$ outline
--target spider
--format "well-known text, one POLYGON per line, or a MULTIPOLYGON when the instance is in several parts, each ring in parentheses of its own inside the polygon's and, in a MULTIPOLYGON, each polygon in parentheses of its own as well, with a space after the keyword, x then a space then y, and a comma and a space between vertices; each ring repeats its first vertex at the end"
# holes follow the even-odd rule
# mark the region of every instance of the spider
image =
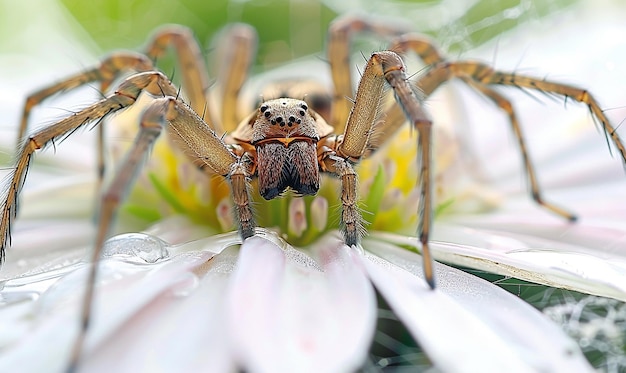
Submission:
MULTIPOLYGON (((255 235, 255 222, 251 204, 250 178, 257 178, 259 195, 269 200, 290 189, 299 195, 314 195, 320 187, 320 173, 335 174, 341 183, 341 232, 346 245, 357 245, 364 230, 358 205, 356 163, 376 151, 390 135, 408 121, 417 131, 420 200, 417 233, 424 259, 424 275, 429 287, 435 288, 433 261, 429 248, 429 234, 432 225, 431 140, 432 122, 423 107, 423 102, 442 84, 452 79, 459 79, 492 101, 507 114, 521 152, 533 200, 542 207, 570 221, 577 219, 572 213, 543 199, 533 165, 527 153, 523 135, 511 102, 493 89, 493 85, 511 86, 559 95, 585 103, 626 162, 626 148, 591 93, 577 87, 511 73, 499 72, 478 61, 447 61, 428 38, 373 19, 342 17, 333 22, 329 29, 327 51, 335 92, 329 97, 312 92, 306 97, 281 97, 262 101, 250 115, 242 120, 237 115, 239 93, 254 55, 257 33, 248 25, 233 25, 226 34, 230 67, 225 77, 219 118, 213 107, 207 106, 208 79, 201 52, 190 31, 183 27, 169 27, 157 31, 142 54, 118 52, 102 60, 99 65, 36 92, 27 98, 19 130, 20 147, 1 206, 0 235, 0 261, 4 260, 4 251, 10 242, 11 224, 17 213, 17 203, 33 154, 55 141, 69 136, 78 128, 94 122, 98 124, 109 114, 132 106, 143 92, 154 98, 140 116, 139 131, 120 168, 102 194, 88 286, 82 305, 81 328, 72 351, 70 371, 76 368, 89 324, 98 260, 113 221, 127 190, 132 184, 153 144, 165 129, 176 144, 200 170, 225 177, 231 188, 235 219, 242 240, 255 235), (102 92, 107 92, 116 80, 128 71, 132 72, 111 94, 75 114, 25 136, 31 109, 52 95, 97 81, 102 92), (349 61, 350 41, 354 34, 367 32, 381 35, 391 41, 388 50, 371 53, 366 63, 357 89, 354 93, 349 61), (153 63, 172 47, 182 69, 182 84, 189 104, 180 98, 179 91, 153 63), (412 81, 408 79, 401 54, 415 53, 429 67, 412 81), (385 86, 390 86, 396 103, 387 105, 385 86)), ((102 126, 98 126, 100 132, 99 153, 99 171, 101 179, 104 171, 102 135, 102 126)))

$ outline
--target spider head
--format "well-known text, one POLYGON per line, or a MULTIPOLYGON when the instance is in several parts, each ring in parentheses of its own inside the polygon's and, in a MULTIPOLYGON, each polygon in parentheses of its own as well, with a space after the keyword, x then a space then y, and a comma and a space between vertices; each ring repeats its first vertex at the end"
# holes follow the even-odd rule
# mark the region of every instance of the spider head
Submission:
POLYGON ((288 98, 280 98, 262 102, 254 112, 243 121, 231 135, 234 140, 256 146, 268 143, 281 143, 287 148, 292 142, 303 141, 315 144, 319 139, 329 135, 333 132, 333 127, 326 122, 323 117, 309 107, 305 101, 288 98))
POLYGON ((279 195, 289 187, 297 193, 303 195, 316 194, 319 188, 319 178, 317 160, 317 142, 320 138, 315 117, 313 113, 304 101, 286 98, 281 98, 264 102, 259 106, 252 127, 252 135, 251 142, 257 149, 257 166, 259 181, 259 192, 266 199, 271 199, 279 195))
POLYGON ((309 195, 316 194, 319 188, 319 169, 317 153, 317 143, 319 139, 332 133, 333 129, 321 116, 309 108, 305 101, 288 98, 280 98, 263 102, 247 119, 242 122, 232 136, 236 140, 247 143, 255 147, 256 151, 256 169, 260 194, 267 200, 280 196, 288 187, 300 195, 309 195))
POLYGON ((317 141, 320 137, 318 133, 315 118, 312 116, 308 106, 304 101, 286 98, 277 99, 266 101, 258 107, 257 115, 252 127, 252 144, 272 139, 286 139, 298 137, 302 137, 317 141))
POLYGON ((279 98, 283 97, 300 98, 316 113, 322 116, 325 120, 329 120, 332 102, 332 96, 328 89, 328 87, 316 79, 302 78, 287 78, 281 80, 273 81, 265 85, 259 93, 260 100, 255 103, 254 107, 259 108, 263 102, 263 97, 268 98, 279 98))

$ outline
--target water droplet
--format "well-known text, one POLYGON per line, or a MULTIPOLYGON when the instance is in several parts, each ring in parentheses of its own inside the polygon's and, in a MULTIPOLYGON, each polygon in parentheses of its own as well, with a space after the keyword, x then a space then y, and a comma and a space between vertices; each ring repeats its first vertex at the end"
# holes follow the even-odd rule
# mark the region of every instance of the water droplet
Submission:
POLYGON ((168 248, 169 244, 157 237, 141 233, 128 233, 114 236, 106 242, 103 248, 102 257, 121 257, 126 261, 134 263, 154 263, 170 256, 168 248))

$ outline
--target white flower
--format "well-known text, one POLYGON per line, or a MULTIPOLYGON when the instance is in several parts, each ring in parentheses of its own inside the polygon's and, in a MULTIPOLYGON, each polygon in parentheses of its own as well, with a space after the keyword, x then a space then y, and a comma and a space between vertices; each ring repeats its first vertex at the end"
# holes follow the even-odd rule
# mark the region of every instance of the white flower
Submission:
MULTIPOLYGON (((398 362, 386 357, 375 361, 370 352, 373 341, 384 345, 387 331, 378 322, 388 316, 378 315, 381 296, 437 369, 445 372, 593 371, 576 344, 548 319, 517 297, 486 281, 443 264, 437 264, 438 289, 432 292, 421 279, 421 256, 405 248, 418 246, 414 237, 372 230, 359 249, 343 246, 335 231, 328 233, 305 250, 291 246, 271 230, 260 228, 257 235, 242 244, 235 233, 208 236, 207 230, 221 230, 229 224, 224 214, 223 196, 212 202, 219 218, 218 227, 207 229, 179 216, 160 221, 144 233, 121 235, 108 240, 100 267, 95 310, 80 368, 84 371, 153 372, 205 371, 300 372, 378 370, 398 362)), ((541 184, 547 191, 546 198, 564 203, 582 218, 575 226, 556 219, 532 204, 521 182, 521 162, 504 120, 484 103, 463 91, 460 98, 469 105, 461 111, 476 138, 476 152, 490 189, 464 189, 469 197, 482 203, 496 201, 492 191, 501 192, 503 204, 484 213, 452 211, 437 218, 433 239, 434 258, 459 265, 626 301, 626 202, 626 180, 617 160, 610 159, 599 135, 588 136, 591 120, 575 110, 573 115, 551 106, 554 117, 536 113, 537 101, 517 106, 531 144, 531 154, 539 167, 541 184)), ((0 273, 5 282, 0 297, 0 371, 62 371, 66 366, 70 347, 78 329, 80 302, 88 268, 81 259, 91 243, 92 224, 84 219, 93 201, 93 179, 72 177, 40 189, 27 189, 5 268, 0 273)), ((577 46, 598 57, 607 70, 622 57, 606 35, 624 33, 622 23, 599 22, 591 16, 587 34, 575 39, 577 46)), ((593 93, 617 96, 600 102, 618 107, 624 98, 618 78, 601 85, 577 76, 577 80, 591 84, 593 93)), ((288 228, 306 240, 308 231, 318 234, 334 223, 318 216, 288 228)), ((573 48, 568 59, 550 67, 555 55, 536 63, 522 63, 563 75, 579 54, 573 48)), ((569 22, 550 32, 549 46, 564 42, 581 21, 569 22)), ((509 50, 506 41, 515 42, 515 35, 501 39, 497 65, 504 64, 509 53, 519 60, 519 49, 509 50)), ((325 215, 333 203, 319 196, 309 204, 309 210, 325 215)), ((307 206, 292 204, 287 208, 294 214, 305 215, 307 206)), ((395 194, 379 203, 393 207, 395 194)), ((437 97, 429 104, 438 119, 437 97)), ((420 360, 405 355, 403 364, 420 360)), ((600 68, 596 60, 586 72, 600 68)), ((396 174, 387 172, 388 184, 396 174)))

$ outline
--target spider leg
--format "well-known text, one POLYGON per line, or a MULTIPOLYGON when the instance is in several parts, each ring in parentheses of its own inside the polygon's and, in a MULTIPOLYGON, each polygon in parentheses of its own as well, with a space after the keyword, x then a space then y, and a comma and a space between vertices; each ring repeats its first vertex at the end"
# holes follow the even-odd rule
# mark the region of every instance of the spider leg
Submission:
POLYGON ((126 79, 115 93, 75 114, 52 125, 38 130, 24 141, 18 154, 16 164, 9 176, 10 180, 8 187, 2 194, 3 203, 0 207, 0 263, 3 263, 5 250, 10 239, 10 231, 12 220, 17 216, 18 198, 24 183, 32 156, 35 151, 44 147, 55 140, 71 135, 74 131, 88 123, 100 120, 108 114, 127 107, 133 104, 141 92, 145 91, 154 96, 175 95, 176 89, 163 74, 156 72, 147 72, 134 75, 126 79))
POLYGON ((124 71, 132 71, 136 72, 149 71, 153 70, 154 68, 150 60, 143 55, 127 52, 111 54, 101 62, 98 66, 66 78, 56 83, 41 89, 31 94, 27 97, 24 105, 18 133, 17 144, 20 145, 23 138, 27 131, 30 114, 33 108, 55 94, 76 88, 91 82, 100 82, 102 92, 106 92, 115 79, 119 77, 120 73, 124 71))
MULTIPOLYGON (((415 83, 426 97, 444 82, 456 77, 461 79, 467 84, 490 99, 507 114, 521 151, 525 170, 529 180, 531 196, 536 203, 554 213, 570 221, 576 221, 576 216, 560 207, 546 201, 542 198, 534 167, 529 157, 520 125, 510 101, 487 85, 493 84, 506 85, 535 89, 543 92, 554 93, 573 98, 588 105, 590 111, 601 123, 606 133, 610 135, 615 145, 619 150, 626 162, 626 154, 621 141, 594 98, 586 91, 575 87, 509 73, 503 73, 495 71, 487 65, 476 62, 468 62, 448 63, 428 38, 418 34, 405 34, 395 39, 391 46, 392 50, 401 52, 412 51, 416 53, 420 59, 432 66, 430 70, 415 83)), ((372 137, 376 140, 378 132, 389 133, 394 131, 398 126, 399 117, 397 108, 391 107, 386 116, 386 122, 376 129, 372 137)))
POLYGON ((406 29, 394 24, 357 17, 341 17, 331 23, 329 27, 327 53, 331 70, 332 79, 334 86, 334 92, 330 122, 340 134, 344 130, 342 127, 346 122, 353 104, 350 100, 354 95, 349 52, 350 54, 350 43, 352 38, 355 33, 367 32, 382 36, 396 36, 405 33, 406 29))
POLYGON ((522 130, 512 105, 510 101, 500 94, 487 86, 467 78, 462 78, 466 83, 480 92, 490 99, 507 114, 520 149, 522 156, 525 170, 527 175, 530 188, 531 196, 536 203, 554 213, 570 221, 574 221, 578 218, 575 215, 560 207, 551 203, 547 202, 542 198, 540 189, 534 167, 529 157, 522 130))
POLYGON ((98 226, 89 269, 88 285, 83 301, 79 334, 74 342, 68 371, 72 372, 76 369, 82 350, 91 319, 95 283, 99 261, 105 241, 109 237, 111 226, 129 187, 133 185, 136 176, 139 172, 152 146, 164 128, 172 130, 178 145, 195 163, 205 165, 220 174, 228 177, 231 182, 236 208, 241 224, 240 229, 243 239, 253 235, 254 225, 249 204, 248 184, 246 180, 247 171, 244 165, 190 107, 172 96, 157 99, 151 103, 142 115, 140 123, 140 130, 133 144, 112 181, 102 196, 98 217, 98 226))
POLYGON ((498 72, 483 63, 475 62, 442 62, 437 64, 417 81, 416 85, 421 89, 425 96, 428 96, 442 84, 453 78, 459 78, 467 84, 490 99, 508 115, 514 134, 518 141, 530 185, 531 196, 536 203, 554 213, 570 221, 576 221, 575 215, 560 207, 543 200, 533 165, 528 154, 520 126, 511 104, 505 97, 491 89, 488 85, 504 85, 532 89, 548 93, 552 93, 572 98, 587 105, 592 115, 601 125, 607 137, 607 142, 609 137, 620 153, 624 163, 626 164, 626 148, 617 133, 615 128, 610 122, 595 99, 588 91, 572 86, 514 74, 498 72))
MULTIPOLYGON (((343 129, 339 126, 346 122, 352 103, 346 98, 353 97, 352 84, 349 61, 349 43, 354 33, 367 32, 384 37, 393 37, 389 50, 401 54, 412 50, 425 64, 429 65, 444 62, 444 57, 437 49, 432 41, 424 35, 407 32, 407 29, 395 24, 390 24, 379 20, 355 17, 342 17, 332 23, 329 30, 328 54, 335 91, 333 99, 333 114, 331 122, 340 133, 343 129)), ((379 148, 383 142, 399 129, 407 121, 402 108, 395 104, 395 100, 391 100, 383 109, 383 113, 372 130, 367 147, 368 151, 372 152, 379 148)), ((372 153, 363 155, 367 157, 372 153)))
POLYGON ((487 66, 476 66, 473 78, 485 84, 493 84, 526 88, 559 95, 565 98, 571 98, 586 105, 594 118, 598 120, 607 138, 607 142, 609 137, 619 152, 625 165, 626 163, 626 147, 618 135, 615 127, 611 123, 600 107, 597 101, 590 92, 584 89, 569 85, 515 74, 495 71, 487 66))
POLYGON ((479 62, 468 61, 459 63, 446 62, 435 66, 416 82, 426 96, 430 95, 438 86, 454 77, 471 79, 485 85, 501 85, 536 90, 540 92, 554 94, 573 99, 586 105, 592 115, 600 124, 607 137, 613 142, 626 165, 626 147, 617 133, 616 128, 611 123, 600 107, 596 99, 587 90, 569 85, 521 75, 496 71, 487 65, 479 62))
POLYGON ((89 272, 86 289, 83 300, 79 333, 74 342, 67 371, 75 373, 82 350, 85 338, 91 319, 94 290, 94 285, 96 281, 98 264, 105 240, 108 238, 111 224, 125 195, 126 191, 133 182, 140 169, 145 157, 160 134, 163 126, 162 119, 162 107, 154 105, 146 110, 142 120, 140 129, 130 150, 121 164, 121 168, 101 198, 101 202, 97 219, 98 225, 94 247, 89 265, 89 272))
MULTIPOLYGON (((84 85, 91 82, 100 82, 100 89, 103 93, 107 91, 115 79, 116 79, 125 71, 141 72, 154 70, 152 63, 148 58, 143 55, 129 52, 121 52, 110 55, 106 58, 96 67, 74 75, 60 81, 47 87, 45 87, 29 95, 25 102, 18 132, 17 145, 19 147, 27 132, 29 119, 32 109, 48 98, 58 93, 70 90, 84 85)), ((97 167, 99 184, 104 176, 105 169, 104 154, 104 136, 103 127, 99 126, 97 140, 97 167)))
MULTIPOLYGON (((421 34, 411 33, 406 33, 394 38, 391 43, 388 49, 402 55, 409 51, 413 52, 427 65, 433 65, 445 62, 445 59, 436 47, 432 40, 421 34)), ((373 152, 377 149, 406 122, 406 118, 400 106, 395 104, 394 100, 384 107, 381 119, 373 129, 368 145, 368 149, 373 152)))
POLYGON ((168 130, 175 143, 196 166, 203 170, 226 177, 230 181, 231 191, 233 195, 234 209, 236 220, 239 224, 239 231, 242 239, 248 238, 254 234, 255 224, 250 202, 250 188, 249 179, 251 171, 243 158, 235 155, 231 148, 227 147, 220 137, 191 109, 181 102, 171 99, 172 110, 176 110, 176 115, 170 114, 167 118, 169 125, 168 130))
POLYGON ((405 33, 395 38, 391 43, 389 49, 399 54, 402 54, 407 51, 411 51, 417 54, 418 57, 427 65, 432 65, 444 62, 445 58, 435 46, 434 42, 424 35, 413 33, 405 33))
POLYGON ((346 245, 350 246, 358 244, 361 237, 364 233, 363 221, 357 205, 358 200, 357 191, 357 175, 353 167, 346 159, 330 154, 322 158, 323 162, 322 166, 324 171, 333 173, 339 177, 341 181, 341 201, 342 205, 341 224, 342 234, 346 245))
POLYGON ((418 207, 419 221, 417 230, 418 238, 422 245, 423 267, 425 279, 431 289, 435 289, 434 265, 429 246, 429 238, 433 217, 431 168, 432 121, 428 117, 422 106, 422 99, 414 89, 408 80, 404 71, 404 65, 401 59, 397 54, 390 52, 380 52, 380 62, 385 78, 394 90, 397 103, 402 109, 410 124, 418 130, 418 166, 420 178, 420 198, 418 207))
MULTIPOLYGON (((186 96, 186 100, 196 113, 205 113, 211 119, 215 119, 206 97, 210 85, 205 62, 201 50, 190 29, 186 27, 177 25, 175 26, 167 26, 156 31, 149 42, 144 54, 153 61, 156 61, 165 55, 169 48, 173 48, 181 73, 182 86, 186 96)), ((221 128, 215 128, 219 132, 221 128)))
POLYGON ((257 41, 258 37, 255 29, 249 25, 243 24, 234 24, 225 29, 225 34, 220 40, 220 45, 217 54, 220 58, 220 68, 217 77, 217 84, 220 90, 221 104, 221 120, 224 131, 231 132, 235 130, 242 119, 238 110, 238 103, 240 90, 247 79, 248 71, 251 66, 256 53, 257 41))
POLYGON ((432 122, 428 117, 422 107, 421 99, 408 81, 404 71, 404 65, 402 60, 395 52, 385 51, 372 54, 366 66, 357 90, 356 98, 342 140, 334 150, 338 156, 349 161, 356 162, 364 155, 379 107, 382 98, 383 86, 385 81, 390 84, 395 94, 396 100, 409 121, 418 131, 419 146, 418 161, 421 197, 418 208, 420 216, 418 227, 418 237, 421 243, 425 278, 431 289, 435 287, 434 266, 429 246, 429 236, 431 229, 433 215, 431 177, 431 132, 432 122))
POLYGON ((217 53, 221 58, 221 68, 217 75, 217 84, 220 88, 219 98, 221 102, 220 115, 214 112, 210 105, 207 95, 209 88, 209 78, 207 74, 207 68, 198 44, 194 38, 190 29, 180 26, 169 26, 156 32, 148 46, 146 55, 153 60, 162 57, 170 46, 174 48, 182 73, 182 85, 190 105, 196 113, 205 113, 206 117, 214 124, 214 128, 217 133, 222 133, 234 130, 240 121, 237 110, 237 104, 240 90, 247 78, 247 72, 254 58, 257 41, 256 31, 250 25, 236 24, 229 27, 221 39, 224 52, 217 53))

